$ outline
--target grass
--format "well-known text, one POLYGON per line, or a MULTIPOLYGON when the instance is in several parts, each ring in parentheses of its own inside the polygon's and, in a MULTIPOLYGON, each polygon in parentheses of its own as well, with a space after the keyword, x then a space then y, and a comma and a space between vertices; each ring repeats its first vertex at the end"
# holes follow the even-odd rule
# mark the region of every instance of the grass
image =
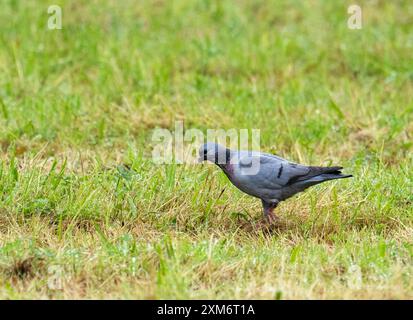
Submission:
POLYGON ((413 8, 409 1, 360 1, 363 11, 363 29, 354 31, 347 28, 349 1, 113 1, 56 1, 63 10, 63 30, 47 30, 47 1, 2 0, 0 14, 0 298, 203 298, 330 299, 413 298, 413 142, 413 59, 413 8), (340 164, 355 178, 319 185, 281 204, 276 210, 281 218, 280 226, 270 231, 253 227, 261 218, 260 202, 237 191, 216 167, 203 165, 156 165, 150 161, 152 128, 174 129, 175 120, 183 120, 186 128, 257 128, 261 130, 261 149, 299 162, 316 165, 340 164))

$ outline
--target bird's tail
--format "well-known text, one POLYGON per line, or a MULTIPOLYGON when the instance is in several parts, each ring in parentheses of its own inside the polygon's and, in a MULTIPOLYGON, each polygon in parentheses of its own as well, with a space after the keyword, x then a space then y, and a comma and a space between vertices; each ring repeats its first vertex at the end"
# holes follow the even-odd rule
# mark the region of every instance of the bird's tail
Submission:
POLYGON ((352 177, 354 176, 350 174, 346 175, 340 172, 338 173, 334 173, 322 174, 313 178, 320 177, 322 181, 332 180, 335 179, 339 179, 352 177))
POLYGON ((349 174, 348 175, 344 174, 342 174, 341 169, 342 171, 342 167, 311 167, 312 169, 313 170, 309 171, 313 173, 313 175, 304 180, 300 181, 299 183, 303 185, 306 188, 313 185, 321 183, 326 181, 338 179, 348 178, 353 176, 349 174))

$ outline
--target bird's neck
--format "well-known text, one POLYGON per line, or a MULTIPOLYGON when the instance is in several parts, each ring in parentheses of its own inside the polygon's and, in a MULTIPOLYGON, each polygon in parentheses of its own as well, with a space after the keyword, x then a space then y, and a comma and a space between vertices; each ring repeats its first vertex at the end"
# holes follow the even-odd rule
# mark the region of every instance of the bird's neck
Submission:
POLYGON ((217 164, 217 165, 227 176, 231 176, 233 171, 233 166, 230 162, 230 160, 229 158, 227 162, 223 164, 217 164))
POLYGON ((225 164, 217 164, 218 167, 228 176, 230 176, 231 175, 233 170, 232 169, 232 165, 229 163, 225 164))
POLYGON ((222 163, 216 163, 216 164, 220 169, 224 171, 224 172, 227 176, 231 174, 233 170, 232 166, 230 162, 232 154, 230 149, 226 149, 225 159, 225 163, 221 164, 222 163))

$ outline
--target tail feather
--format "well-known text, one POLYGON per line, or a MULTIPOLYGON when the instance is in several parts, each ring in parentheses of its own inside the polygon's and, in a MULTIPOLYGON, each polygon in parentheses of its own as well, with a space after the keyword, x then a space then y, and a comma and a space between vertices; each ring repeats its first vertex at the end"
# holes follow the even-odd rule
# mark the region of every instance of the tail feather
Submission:
POLYGON ((333 172, 335 173, 322 174, 319 176, 315 176, 318 177, 322 177, 324 181, 328 180, 339 179, 352 177, 354 176, 350 174, 348 175, 343 174, 340 172, 336 172, 338 173, 333 172))
POLYGON ((341 170, 344 168, 340 166, 328 167, 321 167, 311 166, 310 169, 309 176, 314 176, 322 174, 341 174, 341 170))
POLYGON ((332 172, 334 173, 319 174, 321 175, 314 176, 306 180, 298 182, 299 184, 305 188, 327 181, 338 179, 349 178, 354 176, 350 175, 346 175, 340 172, 332 172))
POLYGON ((351 175, 342 174, 341 170, 344 168, 339 166, 331 167, 319 167, 311 166, 309 172, 305 175, 291 178, 288 184, 301 188, 305 188, 327 181, 337 179, 348 178, 353 176, 351 175))
POLYGON ((340 175, 343 168, 343 167, 338 166, 332 167, 330 167, 308 166, 309 170, 309 171, 305 173, 307 174, 294 176, 290 178, 287 184, 290 185, 294 184, 298 182, 302 182, 311 180, 314 177, 320 176, 324 174, 340 175))

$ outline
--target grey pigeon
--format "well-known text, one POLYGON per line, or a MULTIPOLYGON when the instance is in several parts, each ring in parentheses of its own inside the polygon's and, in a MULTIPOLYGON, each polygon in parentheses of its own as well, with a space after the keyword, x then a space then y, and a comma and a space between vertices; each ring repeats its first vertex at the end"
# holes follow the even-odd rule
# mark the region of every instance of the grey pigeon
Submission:
POLYGON ((329 167, 309 166, 293 163, 280 157, 270 154, 252 151, 241 151, 228 149, 221 145, 209 142, 201 146, 199 151, 200 161, 207 160, 216 164, 226 174, 228 178, 237 188, 246 193, 262 200, 264 215, 272 224, 277 218, 273 212, 279 202, 287 199, 311 186, 330 180, 352 177, 352 175, 346 175, 341 173, 342 166, 329 167))

